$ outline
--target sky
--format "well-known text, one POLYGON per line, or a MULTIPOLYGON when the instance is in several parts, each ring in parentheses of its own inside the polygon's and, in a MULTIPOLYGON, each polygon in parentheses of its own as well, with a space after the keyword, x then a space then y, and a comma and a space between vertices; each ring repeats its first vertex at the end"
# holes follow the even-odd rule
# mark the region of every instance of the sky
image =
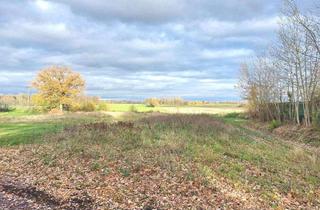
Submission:
MULTIPOLYGON (((27 93, 27 88, 40 70, 51 65, 65 65, 80 73, 86 81, 86 93, 108 99, 140 100, 150 97, 170 97, 179 96, 189 100, 201 100, 220 101, 241 100, 236 88, 239 64, 249 58, 264 51, 276 36, 281 5, 282 0, 122 0, 0 0, 0 94, 8 94, 27 93)), ((299 4, 308 5, 312 0, 299 0, 299 4)))

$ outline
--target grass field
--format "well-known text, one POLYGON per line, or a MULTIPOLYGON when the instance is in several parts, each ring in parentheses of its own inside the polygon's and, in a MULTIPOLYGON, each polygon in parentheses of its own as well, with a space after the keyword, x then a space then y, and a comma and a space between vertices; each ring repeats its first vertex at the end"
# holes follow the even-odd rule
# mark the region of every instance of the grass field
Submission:
POLYGON ((197 114, 201 113, 214 114, 225 114, 233 112, 243 112, 244 108, 240 106, 241 105, 235 103, 235 104, 229 103, 231 104, 223 103, 218 103, 214 104, 203 105, 183 106, 165 106, 149 107, 143 104, 109 104, 108 106, 109 110, 107 111, 126 112, 134 111, 137 112, 151 112, 172 113, 182 113, 197 114))
POLYGON ((44 134, 55 132, 61 130, 62 126, 61 124, 51 123, 1 123, 0 126, 0 146, 7 145, 12 145, 23 144, 34 143, 44 134))
MULTIPOLYGON (((107 110, 104 111, 113 112, 150 112, 173 113, 183 113, 196 114, 200 113, 215 114, 224 114, 237 112, 238 113, 242 112, 246 109, 237 103, 215 103, 204 105, 196 105, 188 106, 190 105, 178 106, 164 106, 150 107, 144 104, 129 104, 111 103, 107 105, 107 110)), ((12 117, 27 116, 39 114, 31 109, 24 107, 15 107, 12 111, 8 112, 0 112, 0 117, 12 117)))
POLYGON ((21 116, 36 115, 36 113, 34 112, 29 111, 27 108, 19 107, 18 107, 8 112, 0 112, 0 117, 17 117, 21 116))
MULTIPOLYGON (((11 177, 21 181, 27 186, 36 187, 39 191, 49 193, 56 202, 53 207, 75 206, 79 209, 93 208, 112 209, 170 209, 184 209, 197 208, 207 209, 220 207, 226 209, 316 209, 320 204, 320 153, 317 149, 289 143, 266 133, 246 127, 248 121, 232 111, 240 107, 226 107, 160 107, 164 113, 130 113, 130 105, 116 104, 112 112, 90 113, 78 113, 62 115, 0 115, 0 177, 11 177), (195 114, 207 111, 214 108, 209 113, 215 114, 195 114), (189 114, 172 114, 172 112, 179 113, 177 109, 189 114), (76 196, 77 200, 72 199, 76 196)), ((141 105, 135 105, 139 112, 149 112, 141 105)), ((31 196, 31 200, 37 198, 31 196)))
MULTIPOLYGON (((74 116, 70 114, 63 117, 67 121, 62 120, 60 116, 46 115, 31 111, 27 108, 23 107, 18 107, 9 112, 0 112, 0 145, 13 145, 31 143, 39 140, 35 136, 37 137, 47 133, 56 132, 60 130, 66 125, 72 124, 80 120, 80 122, 84 120, 86 121, 91 120, 95 121, 95 118, 91 119, 86 115, 84 118, 79 115, 73 120, 74 116)), ((244 111, 244 108, 239 106, 239 104, 232 104, 220 103, 197 106, 183 106, 179 107, 171 106, 167 106, 149 107, 143 104, 117 104, 108 104, 108 112, 135 112, 142 113, 149 112, 172 113, 176 113, 199 114, 203 113, 212 114, 217 114, 240 113, 244 111)))

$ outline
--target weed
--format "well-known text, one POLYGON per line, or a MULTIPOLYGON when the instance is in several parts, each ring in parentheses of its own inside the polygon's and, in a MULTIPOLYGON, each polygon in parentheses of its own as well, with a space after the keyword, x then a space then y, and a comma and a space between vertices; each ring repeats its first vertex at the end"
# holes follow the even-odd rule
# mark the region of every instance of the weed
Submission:
POLYGON ((129 177, 131 173, 130 169, 125 167, 121 167, 120 169, 119 167, 119 172, 120 172, 122 176, 127 177, 129 177))
POLYGON ((100 165, 98 162, 94 162, 92 163, 91 164, 91 169, 92 171, 96 171, 100 169, 101 166, 100 165))
POLYGON ((42 160, 44 164, 50 166, 50 167, 54 167, 55 165, 55 159, 54 155, 46 154, 45 153, 42 157, 42 160))
POLYGON ((281 122, 277 120, 272 120, 269 124, 269 129, 271 129, 272 130, 277 128, 281 126, 281 122))
POLYGON ((107 176, 109 173, 110 175, 111 170, 107 167, 104 167, 102 170, 102 175, 107 176))

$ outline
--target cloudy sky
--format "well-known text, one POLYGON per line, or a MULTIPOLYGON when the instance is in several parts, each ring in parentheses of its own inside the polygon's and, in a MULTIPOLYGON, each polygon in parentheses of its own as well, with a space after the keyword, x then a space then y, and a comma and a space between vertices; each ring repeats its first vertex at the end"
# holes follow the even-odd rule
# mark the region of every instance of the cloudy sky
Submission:
MULTIPOLYGON (((66 65, 81 73, 87 82, 87 94, 100 96, 104 98, 119 99, 141 99, 152 96, 162 97, 169 96, 181 96, 187 99, 214 100, 239 100, 238 92, 234 87, 237 82, 237 74, 240 62, 264 50, 275 36, 281 0, 123 0, 0 0, 0 93, 6 94, 27 92, 27 87, 40 69, 55 64, 66 65)), ((311 0, 298 0, 303 4, 308 4, 311 0)))

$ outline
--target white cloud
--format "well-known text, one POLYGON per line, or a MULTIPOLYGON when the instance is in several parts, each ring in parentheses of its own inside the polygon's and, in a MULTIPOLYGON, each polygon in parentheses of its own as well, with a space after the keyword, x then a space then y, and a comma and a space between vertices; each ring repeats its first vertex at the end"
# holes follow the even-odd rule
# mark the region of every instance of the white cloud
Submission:
POLYGON ((200 56, 205 59, 220 59, 233 58, 246 57, 250 56, 254 54, 254 51, 250 49, 221 49, 217 50, 205 50, 201 52, 200 56))
POLYGON ((20 40, 26 43, 30 42, 37 43, 44 43, 61 44, 60 42, 64 40, 70 39, 72 37, 72 33, 67 27, 64 23, 38 23, 20 20, 19 21, 15 21, 7 23, 2 25, 0 32, 0 37, 3 41, 4 39, 11 40, 20 40))
POLYGON ((246 20, 239 22, 224 21, 220 21, 215 19, 207 20, 197 23, 198 24, 201 31, 210 36, 216 37, 220 37, 240 35, 260 34, 265 33, 274 33, 278 27, 278 25, 279 17, 275 16, 273 17, 266 18, 260 19, 252 19, 246 20))
POLYGON ((50 9, 50 2, 48 2, 44 0, 36 0, 35 3, 37 7, 41 10, 46 11, 50 9))
POLYGON ((178 43, 174 41, 160 40, 159 39, 153 40, 144 40, 140 38, 136 38, 134 39, 128 40, 123 42, 124 45, 130 48, 138 50, 168 50, 174 48, 178 43))
POLYGON ((256 0, 223 0, 225 1, 217 0, 122 0, 112 1, 90 0, 52 0, 52 2, 60 2, 69 5, 74 12, 103 22, 116 19, 121 21, 128 22, 157 23, 167 22, 181 20, 185 20, 200 19, 204 17, 211 17, 213 16, 218 19, 239 20, 244 20, 256 16, 260 17, 273 12, 278 5, 266 1, 256 0))
POLYGON ((95 18, 100 21, 105 21, 103 20, 112 18, 128 21, 159 22, 183 15, 183 12, 187 9, 187 5, 188 1, 182 0, 119 0, 115 1, 85 0, 57 0, 65 4, 70 5, 71 9, 76 13, 81 13, 89 16, 95 18))
POLYGON ((235 88, 235 84, 237 84, 237 80, 233 79, 224 80, 212 79, 200 79, 199 81, 204 88, 207 88, 217 90, 233 90, 235 88))
POLYGON ((12 87, 0 91, 15 92, 23 89, 11 88, 17 86, 25 87, 39 69, 52 64, 60 64, 69 65, 84 76, 87 81, 89 93, 103 96, 117 97, 180 96, 206 98, 210 96, 225 95, 235 96, 234 86, 239 60, 252 55, 255 50, 264 46, 271 38, 276 25, 276 17, 267 5, 275 4, 263 2, 259 0, 227 0, 223 1, 217 0, 122 0, 115 1, 87 0, 28 0, 24 1, 14 0, 0 3, 0 38, 1 42, 0 51, 0 77, 0 87, 12 87), (9 72, 13 72, 8 76, 4 77, 9 72))

